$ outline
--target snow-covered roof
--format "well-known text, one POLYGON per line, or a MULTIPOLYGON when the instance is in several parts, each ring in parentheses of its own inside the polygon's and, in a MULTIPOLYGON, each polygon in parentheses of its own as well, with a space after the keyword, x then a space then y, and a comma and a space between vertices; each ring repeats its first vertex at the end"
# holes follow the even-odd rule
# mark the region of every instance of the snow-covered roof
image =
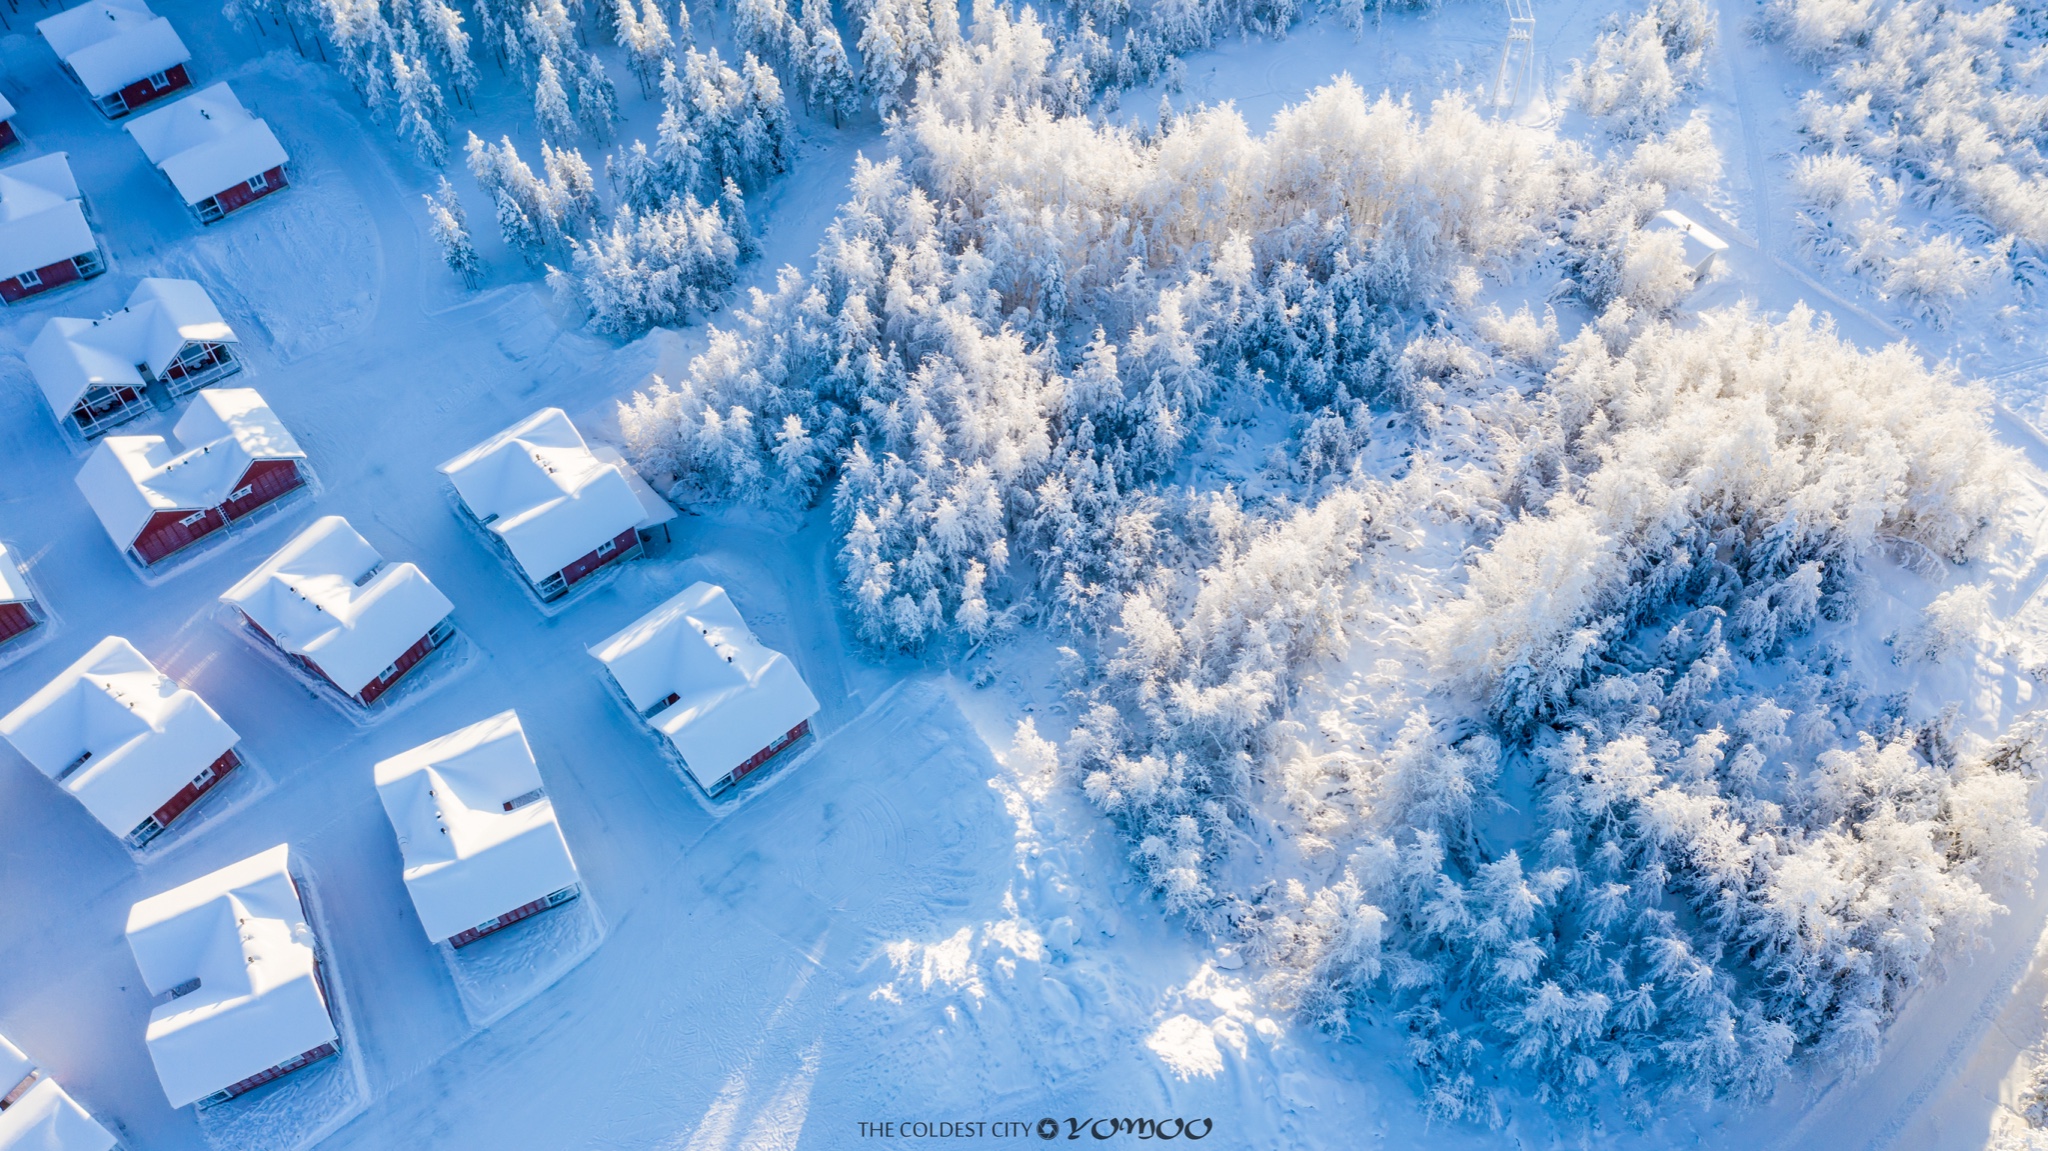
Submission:
POLYGON ((173 1107, 183 1106, 338 1038, 316 975, 314 940, 288 867, 288 846, 281 845, 134 905, 127 920, 126 936, 148 990, 158 996, 196 979, 199 987, 153 1009, 145 1038, 167 1098, 173 1107))
POLYGON ((145 278, 138 284, 125 307, 94 320, 55 316, 45 324, 25 357, 54 412, 62 418, 93 386, 142 386, 141 364, 160 377, 188 343, 237 344, 238 338, 202 286, 187 279, 145 278))
POLYGON ((0 542, 0 603, 14 603, 31 602, 34 597, 13 555, 4 542, 0 542))
POLYGON ((404 864, 403 877, 429 939, 438 942, 578 882, 577 873, 515 711, 507 711, 375 764, 375 784, 399 842, 404 864))
POLYGON ((698 782, 708 787, 816 712, 820 706, 789 658, 757 641, 722 587, 698 581, 628 627, 588 650, 605 665, 635 708, 644 715, 657 708, 647 721, 671 741, 698 782))
POLYGON ((411 563, 385 565, 382 555, 341 516, 325 516, 315 521, 220 598, 245 613, 284 650, 308 658, 344 690, 355 691, 368 684, 453 610, 450 601, 411 563))
POLYGON ((1668 209, 1658 212, 1649 225, 1652 230, 1675 232, 1680 238, 1688 265, 1703 272, 1708 263, 1729 247, 1728 243, 1688 216, 1676 210, 1668 209))
POLYGON ((642 509, 642 518, 635 526, 643 532, 674 520, 678 516, 675 507, 660 496, 625 459, 622 453, 610 445, 599 444, 592 447, 593 454, 602 461, 616 466, 627 481, 642 509))
POLYGON ((619 467, 605 462, 593 454, 566 414, 559 408, 545 408, 441 465, 470 511, 504 542, 532 582, 538 583, 637 524, 647 515, 619 467))
POLYGON ((4 1036, 0 1034, 0 1098, 4 1096, 35 1070, 35 1064, 23 1052, 4 1036))
POLYGON ((10 1107, 0 1113, 0 1151, 110 1151, 117 1146, 114 1137, 77 1103, 52 1079, 45 1078, 37 1083, 10 1107))
POLYGON ((163 170, 186 202, 193 205, 284 163, 289 157, 265 121, 250 115, 226 82, 218 82, 160 109, 136 117, 125 126, 151 161, 163 170))
POLYGON ((85 217, 66 152, 56 152, 0 169, 0 278, 9 278, 95 250, 97 245, 85 217))
POLYGON ((212 508, 224 502, 253 461, 305 457, 303 452, 256 390, 245 388, 207 388, 196 393, 195 402, 172 430, 183 450, 176 453, 162 435, 108 436, 99 442, 75 480, 118 548, 128 548, 156 511, 212 508))
POLYGON ((140 0, 92 0, 37 22, 41 34, 95 99, 115 92, 129 84, 190 60, 190 54, 168 21, 156 15, 140 0))
POLYGON ((17 112, 16 108, 4 95, 0 93, 0 121, 11 119, 17 112))
POLYGON ((35 767, 80 801, 111 833, 125 837, 196 776, 236 744, 239 736, 201 697, 164 674, 124 638, 108 636, 0 721, 0 733, 35 767))

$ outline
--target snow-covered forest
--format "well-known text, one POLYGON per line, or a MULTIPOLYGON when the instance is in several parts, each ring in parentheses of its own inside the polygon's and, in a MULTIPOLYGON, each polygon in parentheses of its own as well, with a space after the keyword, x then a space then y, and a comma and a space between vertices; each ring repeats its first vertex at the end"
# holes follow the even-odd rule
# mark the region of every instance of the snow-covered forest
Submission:
MULTIPOLYGON (((874 1107, 1178 1108, 1244 1145, 1386 1145, 2048 1148, 2048 726, 2037 697, 2048 673, 2048 16, 2007 0, 1647 0, 1573 10, 1360 0, 238 0, 163 5, 212 71, 257 94, 299 166, 289 196, 205 231, 79 161, 117 274, 6 317, 0 445, 0 532, 44 592, 81 587, 48 651, 0 652, 0 711, 113 630, 225 700, 260 673, 209 652, 216 589, 284 540, 198 561, 144 584, 54 525, 85 447, 51 437, 24 351, 49 317, 114 309, 137 275, 194 275, 221 296, 263 385, 321 470, 320 501, 445 581, 466 639, 460 666, 386 719, 301 725, 291 689, 262 688, 220 709, 272 746, 248 813, 352 861, 317 860, 337 936, 392 932, 355 837, 356 769, 440 729, 447 704, 523 708, 574 850, 590 859, 588 948, 490 1013, 453 959, 344 955, 355 1087, 262 1129, 132 1105, 133 1051, 68 1073, 138 1147, 380 1147, 430 1122, 508 1147, 536 1133, 619 1146, 845 1146, 874 1107), (642 769, 649 750, 589 666, 591 645, 696 579, 718 582, 823 700, 817 747, 722 808, 642 769), (434 464, 542 406, 558 406, 680 512, 671 540, 542 615, 451 519, 434 464), (539 1112, 558 1038, 589 1101, 632 1096, 616 1113, 539 1112)), ((42 1027, 74 1007, 49 926, 0 947, 0 1033, 42 1027), (25 1007, 4 991, 14 964, 59 989, 25 1007)), ((118 859, 30 901, 49 923, 211 852, 118 859)), ((0 39, 0 91, 25 110, 64 77, 22 34, 0 39)), ((90 157, 118 127, 25 119, 33 146, 90 157)), ((0 775, 0 809, 42 792, 0 775)))
MULTIPOLYGON (((1998 531, 2016 457, 1992 435, 1988 398, 1904 343, 1859 350, 1805 306, 1773 319, 1744 304, 1688 310, 1697 277, 1674 234, 1646 229, 1668 193, 1709 188, 1721 166, 1703 122, 1682 111, 1718 33, 1712 11, 1681 0, 1622 17, 1570 80, 1577 102, 1619 145, 1590 150, 1444 95, 1425 109, 1338 78, 1254 133, 1229 105, 1177 110, 1141 127, 1069 114, 1071 66, 1035 14, 982 6, 856 175, 812 267, 756 292, 679 379, 657 381, 619 413, 637 463, 688 500, 830 506, 844 606, 871 645, 976 662, 1029 630, 1060 642, 1077 721, 1048 755, 1127 837, 1132 864, 1190 928, 1254 956, 1267 994, 1333 1032, 1371 1021, 1405 1030, 1426 1108, 1442 1117, 1500 1121, 1493 1052, 1527 1074, 1534 1097, 1570 1112, 1613 1100, 1640 1122, 1671 1095, 1764 1099, 1799 1065, 1822 1075, 1867 1070, 1906 996, 1980 944, 2009 885, 2031 879, 2044 834, 2028 815, 2045 754, 2031 721, 1991 739, 1958 731, 1954 706, 1882 692, 1833 636, 1859 619, 1874 578, 1966 568, 1998 531), (1556 312, 1478 306, 1486 284, 1548 265, 1588 322, 1564 340, 1556 312), (1222 422, 1249 412, 1289 429, 1239 483, 1210 483, 1222 422)), ((2029 191, 2039 100, 2000 85, 2010 10, 1989 9, 1973 33, 1925 7, 1846 19, 1786 3, 1764 27, 1819 62, 1867 120, 1872 96, 1933 83, 1935 55, 1986 43, 1955 102, 1878 144, 1818 90, 1799 105, 1817 150, 1793 167, 1815 237, 1874 201, 1876 154, 1994 241, 1965 256, 1952 229, 1856 258, 1918 315, 2031 297, 2029 191), (1986 161, 1953 136, 1998 137, 2025 144, 2011 162, 1986 161)), ((1988 591, 1962 583, 1888 637, 1896 665, 1942 660, 1981 631, 1988 591)))

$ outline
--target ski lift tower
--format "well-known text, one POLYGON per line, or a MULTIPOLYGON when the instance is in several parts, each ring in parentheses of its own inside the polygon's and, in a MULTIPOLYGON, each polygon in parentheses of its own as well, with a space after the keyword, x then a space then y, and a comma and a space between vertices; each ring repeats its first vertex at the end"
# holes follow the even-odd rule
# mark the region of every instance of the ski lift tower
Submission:
POLYGON ((1533 53, 1533 35, 1535 24, 1531 0, 1504 0, 1509 22, 1509 28, 1498 70, 1492 100, 1496 114, 1511 108, 1522 98, 1528 81, 1533 53))

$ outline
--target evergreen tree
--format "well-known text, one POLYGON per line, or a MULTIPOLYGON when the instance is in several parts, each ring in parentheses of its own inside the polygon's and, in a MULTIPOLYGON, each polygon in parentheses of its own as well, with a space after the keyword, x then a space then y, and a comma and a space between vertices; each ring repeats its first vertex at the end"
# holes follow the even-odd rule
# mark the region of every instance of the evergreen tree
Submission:
POLYGON ((395 51, 390 54, 391 72, 395 81, 401 138, 410 138, 422 161, 438 167, 445 163, 447 151, 442 125, 449 118, 441 91, 430 75, 425 61, 417 60, 409 63, 401 53, 395 51))
POLYGON ((779 80, 772 69, 749 53, 742 61, 745 103, 741 142, 742 169, 758 188, 772 174, 779 174, 788 170, 788 148, 789 116, 779 80))
POLYGON ((659 188, 659 176, 656 163, 643 142, 636 139, 628 146, 608 157, 606 163, 607 177, 620 201, 640 211, 663 200, 659 188))
POLYGON ((543 168, 546 173, 549 199, 565 222, 565 230, 576 226, 595 227, 602 213, 590 167, 577 150, 572 148, 556 150, 543 141, 542 150, 543 168))
POLYGON ((564 139, 573 139, 577 131, 577 124, 555 62, 551 56, 543 56, 539 63, 534 98, 536 120, 543 135, 564 139))
POLYGON ((541 231, 534 220, 516 201, 508 190, 501 187, 496 191, 495 208, 502 238, 507 247, 520 254, 530 265, 537 261, 546 243, 541 231))
POLYGON ((597 141, 606 143, 612 139, 618 115, 617 91, 595 53, 586 53, 576 78, 578 119, 597 141))
POLYGON ((862 20, 861 34, 857 44, 863 60, 862 84, 873 94, 878 112, 885 116, 897 107, 911 74, 911 46, 905 43, 899 9, 907 5, 914 11, 917 0, 870 0, 862 20))
POLYGON ((442 251, 444 262, 471 288, 477 287, 485 268, 471 239, 464 210, 454 189, 443 175, 435 195, 423 195, 428 210, 431 230, 442 251))
POLYGON ((803 0, 803 30, 805 50, 799 77, 809 102, 829 110, 836 128, 858 107, 858 84, 839 33, 833 22, 829 0, 803 0))
POLYGON ((427 42, 446 72, 458 100, 472 105, 479 80, 475 64, 471 57, 471 36, 463 27, 464 19, 460 12, 443 0, 420 0, 420 12, 428 30, 427 42))
POLYGON ((789 59, 793 22, 783 0, 733 0, 734 38, 742 51, 777 60, 789 59))
POLYGON ((753 232, 740 188, 729 176, 724 182, 718 205, 728 231, 736 243, 739 261, 746 262, 756 258, 761 254, 760 245, 753 232))

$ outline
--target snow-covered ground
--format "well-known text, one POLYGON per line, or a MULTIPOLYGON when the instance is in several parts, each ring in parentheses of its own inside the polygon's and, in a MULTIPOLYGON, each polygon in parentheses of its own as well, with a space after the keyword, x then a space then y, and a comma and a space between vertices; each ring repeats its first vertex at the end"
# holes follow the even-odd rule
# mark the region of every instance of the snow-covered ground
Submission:
MULTIPOLYGON (((200 229, 125 134, 90 110, 19 15, 0 43, 0 82, 31 149, 69 152, 112 260, 109 275, 0 316, 0 534, 22 558, 62 629, 0 669, 0 709, 12 707, 104 634, 123 635, 227 718, 267 780, 160 849, 132 856, 9 750, 0 750, 0 1028, 133 1148, 293 1151, 314 1136, 327 1148, 830 1148, 931 1143, 866 1134, 861 1123, 954 1120, 1025 1124, 1116 1117, 1212 1120, 1216 1146, 1313 1148, 1683 1145, 1728 1148, 1983 1148, 2016 1101, 2024 1053, 2048 1036, 2048 891, 2008 891, 1990 943, 1921 991, 1890 1030, 1877 1071, 1847 1083, 1794 1084, 1758 1111, 1673 1111, 1647 1131, 1608 1131, 1518 1108, 1501 1131, 1424 1120, 1397 1033, 1368 1028, 1340 1041, 1266 1012, 1233 956, 1208 949, 1141 888, 1108 821, 1011 744, 1019 718, 1065 726, 1056 652, 1036 638, 1003 649, 984 688, 929 665, 881 661, 856 642, 836 611, 835 541, 822 507, 802 522, 740 512, 683 517, 668 548, 548 616, 455 514, 435 464, 542 405, 560 405, 590 431, 652 370, 673 379, 704 339, 699 327, 621 347, 564 327, 547 293, 491 239, 480 244, 496 269, 481 291, 466 293, 442 267, 418 204, 432 177, 364 114, 334 73, 223 22, 215 6, 161 3, 194 49, 201 83, 227 78, 294 154, 294 186, 217 229, 200 229), (57 433, 19 355, 46 317, 111 310, 143 274, 200 280, 241 334, 246 372, 305 448, 321 490, 147 585, 119 558, 70 479, 83 457, 57 433), (283 841, 306 866, 349 1020, 350 1051, 293 1126, 168 1109, 141 1040, 151 1004, 121 935, 130 904, 283 841), (370 774, 373 762, 509 707, 520 711, 588 896, 525 927, 529 952, 450 959, 421 934, 370 774), (613 699, 585 648, 698 579, 722 583, 765 643, 791 654, 823 704, 815 748, 726 807, 704 805, 613 699), (319 514, 343 514, 391 560, 416 562, 455 604, 465 664, 366 725, 353 722, 225 625, 215 597, 299 528, 319 514)), ((1791 250, 1781 184, 1791 66, 1733 30, 1748 8, 1730 3, 1703 107, 1730 174, 1696 205, 1735 245, 1698 302, 1815 303, 1866 348, 1909 334, 1993 379, 2010 410, 2039 419, 2042 348, 1978 323, 1911 333, 1859 284, 1821 281, 1791 250)), ((1432 18, 1390 14, 1359 38, 1325 23, 1191 57, 1176 103, 1234 100, 1254 126, 1338 73, 1415 97, 1490 81, 1506 23, 1496 9, 1454 6, 1432 18)), ((808 259, 841 196, 854 153, 880 142, 872 116, 840 132, 810 121, 794 172, 749 205, 767 250, 752 279, 808 259)), ((1612 7, 1578 2, 1538 12, 1536 94, 1522 114, 1540 120, 1612 7)), ((1995 693, 1974 714, 1994 723, 2024 708, 2031 680, 2004 666, 1971 681, 1995 693)), ((2022 617, 2048 571, 2027 551, 2001 574, 2022 617)), ((1999 433, 2027 455, 2033 487, 2048 470, 2048 439, 2011 416, 1999 433)), ((513 102, 486 103, 481 119, 527 144, 531 118, 513 102)), ((627 137, 647 134, 654 112, 621 77, 627 137)), ((1125 93, 1120 115, 1154 116, 1157 87, 1125 93)), ((174 416, 160 413, 122 431, 164 431, 174 416)))

